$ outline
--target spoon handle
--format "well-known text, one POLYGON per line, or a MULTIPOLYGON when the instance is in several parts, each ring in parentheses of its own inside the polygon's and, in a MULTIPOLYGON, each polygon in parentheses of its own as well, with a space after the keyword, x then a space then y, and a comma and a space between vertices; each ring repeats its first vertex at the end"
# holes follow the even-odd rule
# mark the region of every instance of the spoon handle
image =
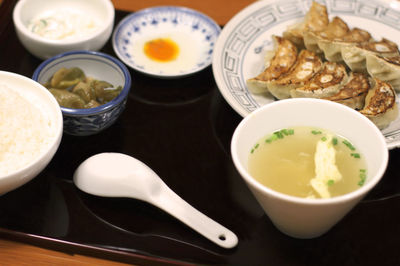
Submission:
POLYGON ((224 248, 232 248, 238 244, 238 237, 231 231, 194 208, 180 197, 167 186, 158 192, 161 192, 150 199, 151 203, 160 208, 184 223, 211 241, 224 248))

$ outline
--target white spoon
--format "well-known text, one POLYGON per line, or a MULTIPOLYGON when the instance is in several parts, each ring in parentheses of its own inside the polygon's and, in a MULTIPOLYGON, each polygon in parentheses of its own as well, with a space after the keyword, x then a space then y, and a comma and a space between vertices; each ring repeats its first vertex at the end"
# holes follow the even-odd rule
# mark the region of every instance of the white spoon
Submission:
POLYGON ((77 169, 74 174, 74 183, 78 188, 87 193, 99 196, 112 197, 129 197, 145 201, 165 211, 178 219, 202 235, 218 245, 225 248, 232 248, 238 244, 238 238, 234 233, 195 209, 176 194, 163 182, 155 172, 142 162, 130 156, 119 153, 100 153, 85 160, 77 169))

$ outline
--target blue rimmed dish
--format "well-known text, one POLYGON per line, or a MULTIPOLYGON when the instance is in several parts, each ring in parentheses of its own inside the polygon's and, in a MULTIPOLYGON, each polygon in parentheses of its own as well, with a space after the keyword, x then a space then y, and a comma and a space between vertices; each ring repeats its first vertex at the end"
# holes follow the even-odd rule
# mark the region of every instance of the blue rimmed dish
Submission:
POLYGON ((112 39, 113 48, 118 57, 127 65, 135 70, 154 77, 163 78, 178 78, 193 74, 204 69, 211 64, 215 43, 221 30, 220 26, 213 20, 209 17, 197 11, 185 7, 167 6, 159 6, 161 7, 148 8, 131 14, 124 18, 117 26, 113 34, 112 39), (179 52, 176 58, 170 61, 166 61, 162 62, 152 59, 145 54, 144 49, 145 44, 156 39, 170 39, 178 46, 179 52))
POLYGON ((110 83, 115 87, 122 86, 123 88, 119 95, 109 102, 97 107, 85 109, 74 109, 60 106, 63 115, 64 123, 64 132, 71 135, 82 136, 92 135, 100 132, 112 125, 124 110, 129 92, 131 87, 131 77, 129 71, 124 64, 117 59, 104 53, 91 51, 82 50, 63 53, 55 56, 41 63, 34 72, 32 79, 42 84, 46 83, 56 71, 63 67, 67 68, 78 67, 84 71, 85 75, 97 79, 106 81, 110 83))
MULTIPOLYGON (((312 2, 308 0, 265 0, 254 2, 236 14, 224 27, 215 46, 212 65, 214 77, 217 85, 222 95, 230 106, 239 114, 244 117, 261 107, 277 100, 270 93, 255 94, 248 90, 246 80, 256 76, 264 70, 265 64, 264 58, 267 51, 273 50, 273 42, 270 36, 275 35, 281 36, 288 26, 302 21, 312 2)), ((366 30, 377 40, 386 38, 400 46, 400 8, 393 1, 385 0, 368 1, 360 0, 347 1, 333 0, 318 1, 324 4, 330 17, 339 16, 351 29, 356 27, 366 30)), ((381 131, 386 138, 388 149, 400 148, 400 116, 386 128, 381 131)), ((400 93, 397 93, 398 100, 400 93)))

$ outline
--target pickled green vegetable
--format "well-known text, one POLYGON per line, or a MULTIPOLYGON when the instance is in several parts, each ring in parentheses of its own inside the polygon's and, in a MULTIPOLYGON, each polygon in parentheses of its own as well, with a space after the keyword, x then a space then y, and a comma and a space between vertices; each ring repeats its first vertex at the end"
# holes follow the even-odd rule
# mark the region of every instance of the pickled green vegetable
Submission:
POLYGON ((81 81, 73 87, 72 92, 76 94, 82 98, 85 102, 86 103, 90 102, 91 100, 96 99, 96 95, 94 89, 91 85, 90 83, 86 83, 81 81))
POLYGON ((85 74, 80 68, 74 67, 69 69, 65 68, 62 68, 55 73, 52 78, 50 84, 52 88, 63 89, 65 89, 75 85, 81 81, 85 79, 85 74))
POLYGON ((60 106, 61 106, 69 108, 84 108, 85 104, 84 100, 82 98, 75 94, 67 90, 57 89, 50 89, 49 91, 51 92, 56 99, 60 106))
POLYGON ((53 95, 61 106, 69 108, 93 108, 104 104, 112 100, 119 95, 122 90, 122 86, 114 87, 113 85, 106 81, 99 80, 86 76, 82 70, 76 66, 72 68, 61 68, 51 77, 49 81, 43 84, 53 95))
POLYGON ((100 106, 101 104, 95 100, 92 100, 90 101, 86 104, 85 104, 84 108, 92 108, 100 106))
POLYGON ((103 81, 94 80, 92 84, 94 88, 97 99, 101 101, 102 102, 108 102, 115 98, 121 91, 123 87, 119 86, 115 89, 110 83, 103 81))

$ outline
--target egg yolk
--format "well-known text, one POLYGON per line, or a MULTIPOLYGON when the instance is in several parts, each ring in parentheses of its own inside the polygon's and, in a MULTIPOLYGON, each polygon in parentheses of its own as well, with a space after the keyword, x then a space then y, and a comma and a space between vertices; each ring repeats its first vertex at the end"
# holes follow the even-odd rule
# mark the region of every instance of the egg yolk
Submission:
POLYGON ((174 60, 178 56, 179 52, 179 48, 177 44, 173 41, 171 39, 165 38, 158 38, 160 39, 156 39, 146 42, 144 46, 144 52, 150 59, 161 62, 166 62, 174 60))

